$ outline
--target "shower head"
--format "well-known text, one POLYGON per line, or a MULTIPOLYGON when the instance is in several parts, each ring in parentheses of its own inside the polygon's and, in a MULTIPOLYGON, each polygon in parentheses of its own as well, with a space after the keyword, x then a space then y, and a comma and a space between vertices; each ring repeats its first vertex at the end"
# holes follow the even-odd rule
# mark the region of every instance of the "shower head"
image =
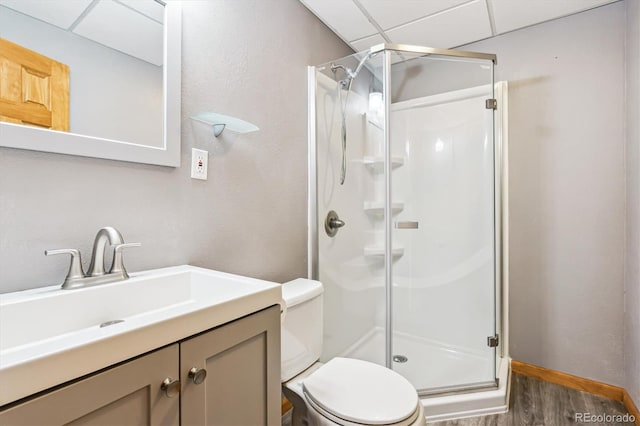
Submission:
POLYGON ((331 70, 335 75, 340 68, 346 75, 344 79, 337 81, 343 89, 348 87, 355 76, 355 73, 349 68, 341 64, 334 64, 332 63, 330 67, 331 70))
POLYGON ((371 58, 371 53, 367 53, 360 61, 354 71, 347 67, 341 64, 332 63, 330 67, 331 70, 335 75, 339 69, 343 70, 347 77, 339 81, 340 85, 344 88, 349 88, 353 80, 357 76, 367 59, 371 58))
POLYGON ((354 71, 344 65, 332 63, 330 67, 335 79, 340 68, 347 76, 343 79, 338 81, 338 99, 342 114, 341 138, 342 144, 342 164, 340 178, 340 184, 343 185, 346 177, 346 156, 347 140, 346 117, 346 113, 349 95, 353 81, 360 71, 367 59, 371 58, 371 52, 361 59, 354 71), (346 90, 343 101, 342 91, 346 90))
POLYGON ((343 71, 349 75, 350 73, 351 75, 351 70, 344 66, 345 65, 332 63, 330 67, 331 71, 335 74, 336 73, 338 69, 342 69, 343 71))

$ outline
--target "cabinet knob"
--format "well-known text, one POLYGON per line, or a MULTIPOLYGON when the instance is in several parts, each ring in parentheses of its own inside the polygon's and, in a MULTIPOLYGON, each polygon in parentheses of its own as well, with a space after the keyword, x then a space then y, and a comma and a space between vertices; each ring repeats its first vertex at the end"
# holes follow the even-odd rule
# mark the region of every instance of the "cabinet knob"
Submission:
POLYGON ((204 382, 205 378, 206 380, 207 373, 206 369, 193 367, 189 371, 188 375, 192 380, 194 384, 198 385, 204 382))
POLYGON ((164 392, 166 396, 170 398, 176 396, 181 390, 181 384, 179 380, 175 380, 169 377, 167 377, 162 383, 161 388, 164 392))

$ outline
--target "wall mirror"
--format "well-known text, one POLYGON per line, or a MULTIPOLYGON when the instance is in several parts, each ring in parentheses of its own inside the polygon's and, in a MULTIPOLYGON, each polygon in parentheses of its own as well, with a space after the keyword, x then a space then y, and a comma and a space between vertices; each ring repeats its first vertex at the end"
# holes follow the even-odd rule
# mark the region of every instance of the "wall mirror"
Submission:
POLYGON ((180 1, 135 0, 0 0, 0 146, 40 151, 177 167, 180 163, 181 22, 180 1), (62 86, 38 68, 39 55, 68 70, 67 106, 66 128, 39 122, 35 116, 58 102, 56 92, 49 91, 62 86), (14 116, 14 109, 25 106, 26 118, 14 116))

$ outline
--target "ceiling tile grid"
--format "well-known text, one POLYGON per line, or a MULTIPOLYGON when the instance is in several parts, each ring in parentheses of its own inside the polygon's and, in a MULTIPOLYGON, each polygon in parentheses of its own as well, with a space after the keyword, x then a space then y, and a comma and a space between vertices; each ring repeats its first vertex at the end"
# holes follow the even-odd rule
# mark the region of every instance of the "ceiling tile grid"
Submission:
POLYGON ((467 43, 469 39, 478 40, 493 36, 492 32, 489 17, 485 0, 475 0, 444 12, 440 12, 385 32, 392 43, 448 48, 457 46, 467 43))
POLYGON ((56 3, 39 0, 0 0, 0 5, 4 6, 66 30, 68 30, 71 26, 82 14, 92 2, 92 0, 70 0, 63 2, 56 2, 56 3))
POLYGON ((352 0, 300 0, 303 4, 324 22, 334 32, 347 42, 367 37, 376 34, 377 30, 352 0))
POLYGON ((76 26, 72 32, 125 53, 156 65, 162 65, 163 57, 163 25, 140 13, 132 13, 130 9, 120 3, 112 1, 99 1, 76 26), (101 25, 104 23, 117 23, 114 25, 101 25))
POLYGON ((161 24, 164 22, 164 7, 159 3, 154 0, 116 0, 117 2, 137 11, 161 24))
POLYGON ((409 0, 399 1, 379 0, 358 0, 360 4, 364 7, 369 14, 380 26, 384 30, 388 30, 394 27, 406 24, 415 20, 429 16, 459 5, 469 1, 470 0, 409 0))
POLYGON ((356 52, 365 50, 373 46, 380 44, 386 43, 386 40, 379 34, 375 34, 375 35, 361 39, 353 41, 349 43, 350 45, 356 52))
POLYGON ((381 43, 411 44, 439 48, 452 48, 539 23, 587 10, 620 0, 353 0, 299 0, 357 52, 381 43))
POLYGON ((69 0, 61 1, 31 0, 0 0, 1 5, 78 35, 129 55, 159 66, 163 65, 163 33, 164 7, 154 0, 69 0))
POLYGON ((554 1, 544 0, 535 2, 519 0, 488 0, 490 1, 497 33, 503 33, 557 18, 584 11, 611 2, 604 0, 568 0, 554 1))

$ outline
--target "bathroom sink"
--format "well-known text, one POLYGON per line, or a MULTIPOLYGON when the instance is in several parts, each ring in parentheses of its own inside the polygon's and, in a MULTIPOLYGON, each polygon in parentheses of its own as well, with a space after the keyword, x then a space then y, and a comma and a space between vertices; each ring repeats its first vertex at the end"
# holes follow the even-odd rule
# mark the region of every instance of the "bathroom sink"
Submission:
POLYGON ((280 285, 276 283, 189 266, 179 266, 136 273, 132 273, 129 280, 80 289, 63 290, 55 286, 0 295, 0 402, 0 406, 45 389, 128 359, 281 302, 280 285))

